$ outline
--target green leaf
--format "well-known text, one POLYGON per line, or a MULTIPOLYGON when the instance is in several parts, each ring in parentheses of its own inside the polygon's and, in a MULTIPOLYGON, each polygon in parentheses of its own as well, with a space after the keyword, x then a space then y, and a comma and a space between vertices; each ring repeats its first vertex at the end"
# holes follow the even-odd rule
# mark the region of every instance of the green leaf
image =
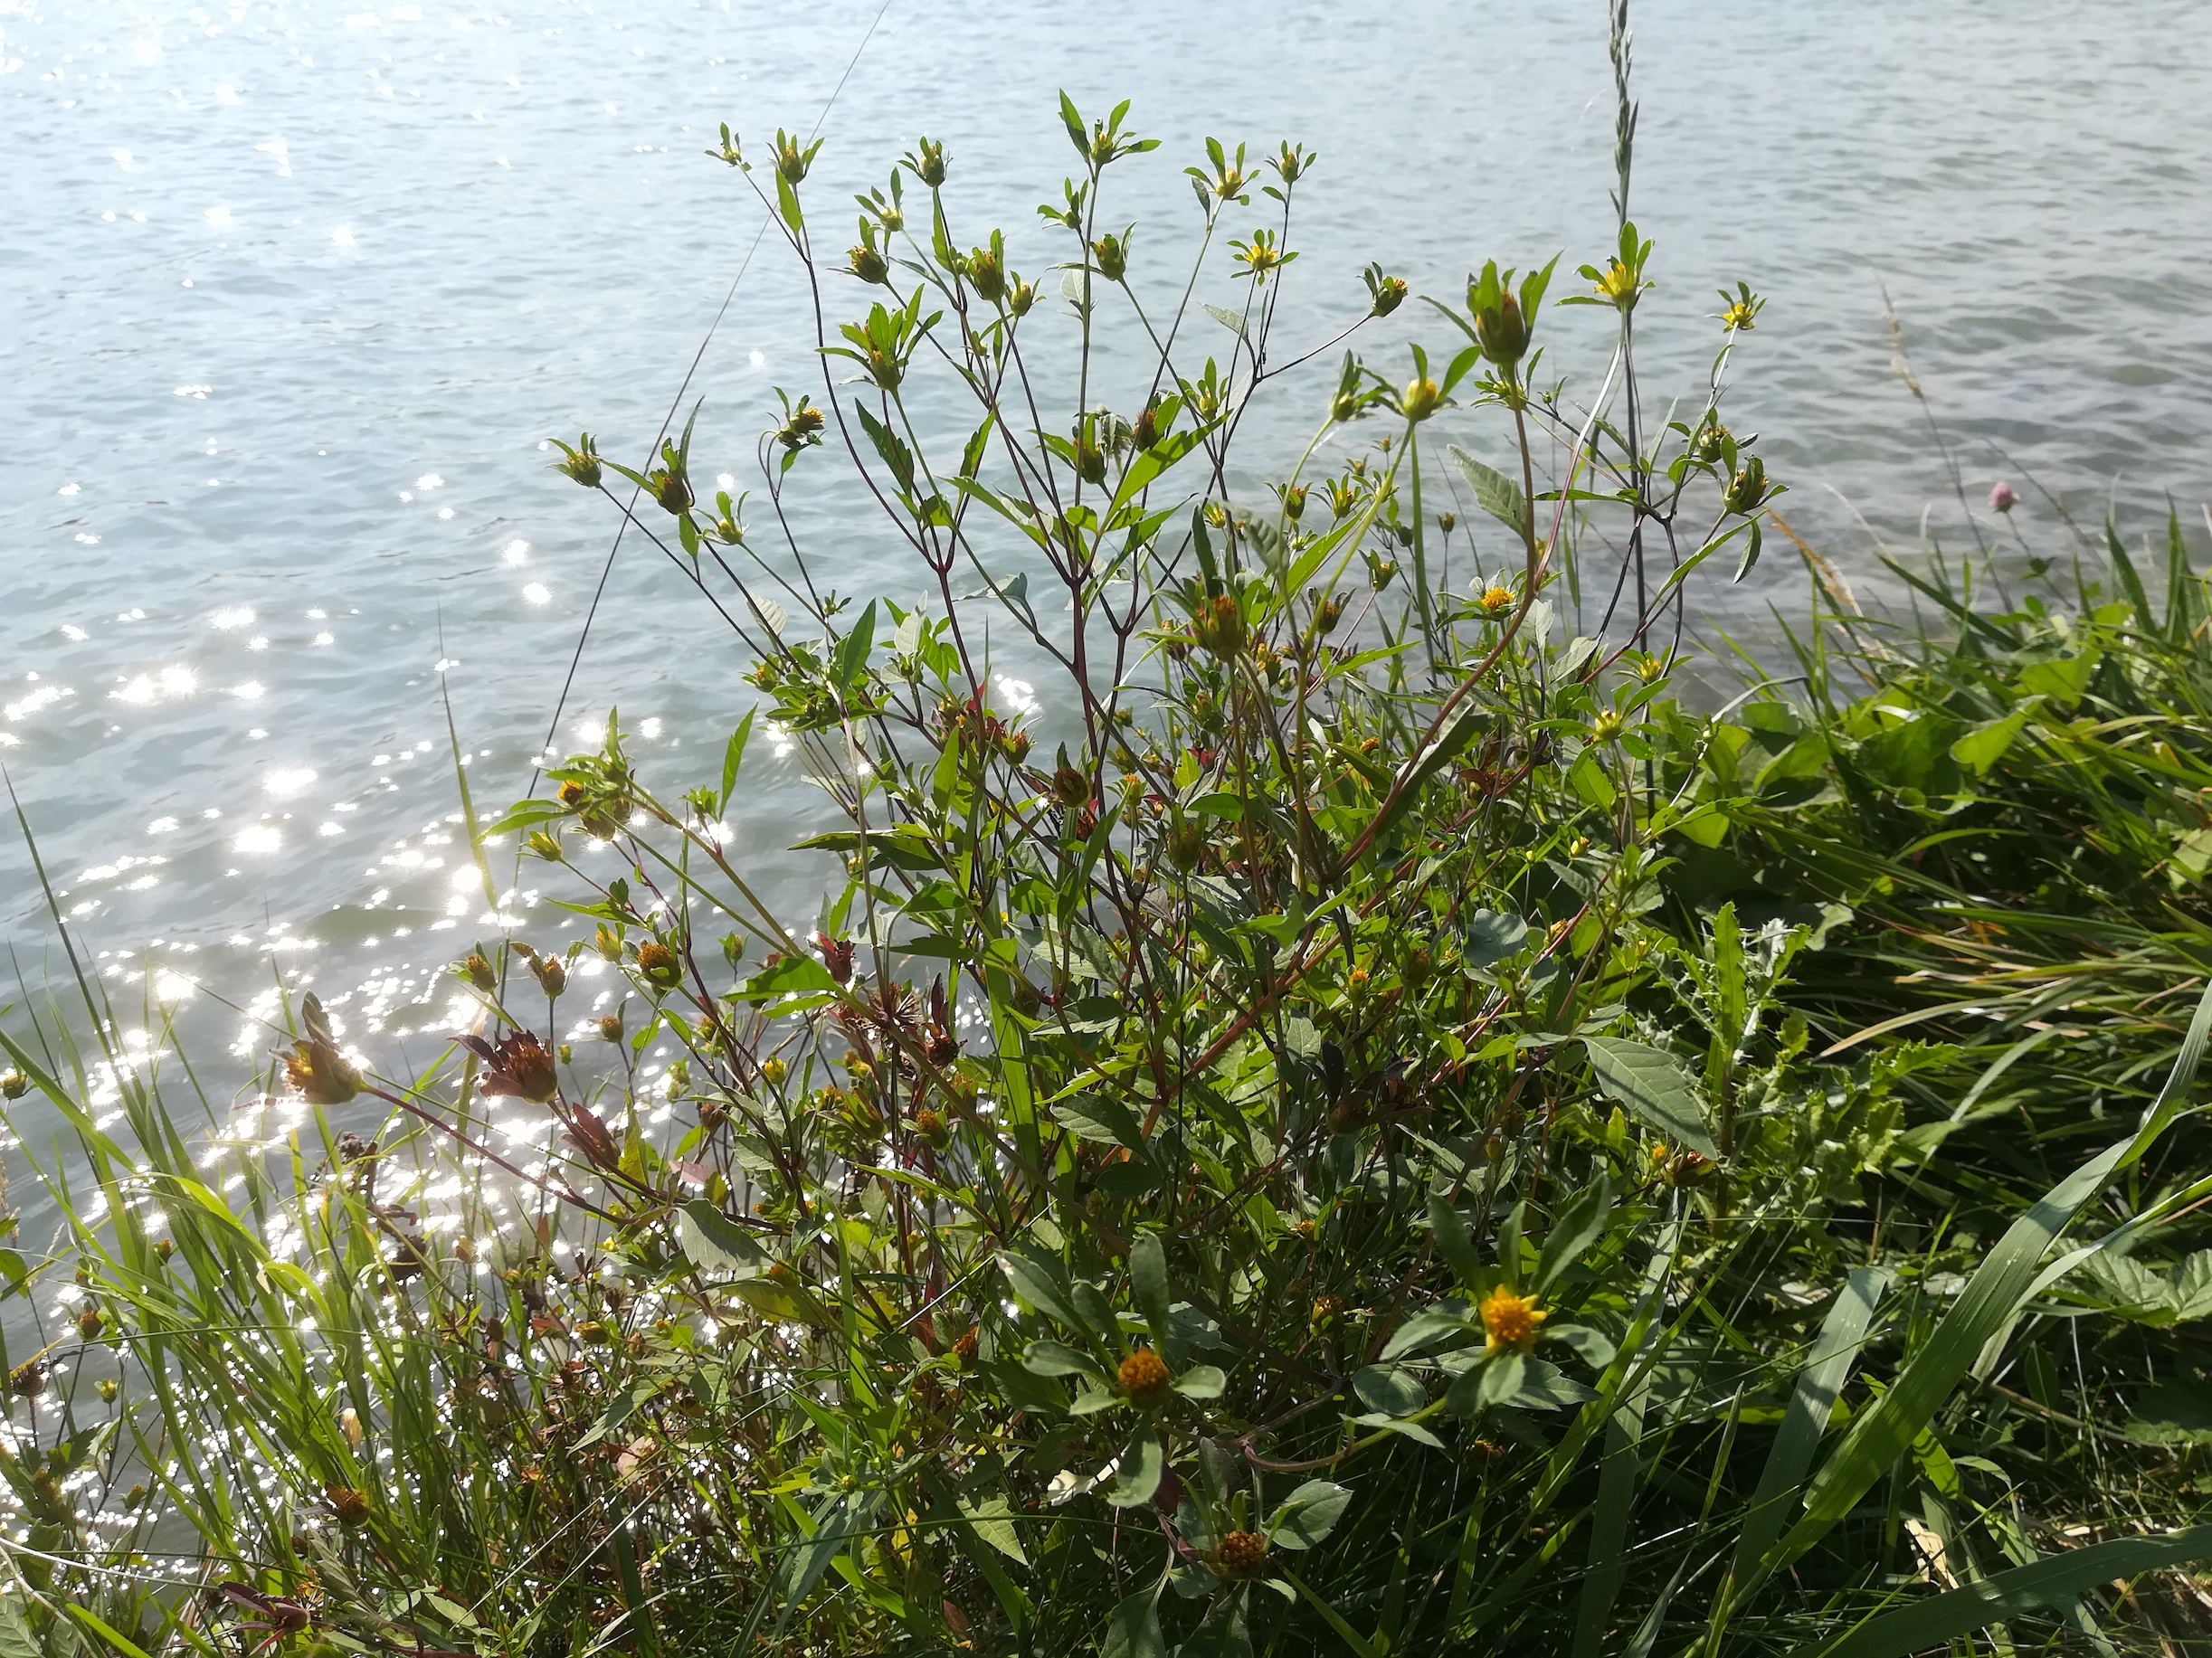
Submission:
POLYGON ((826 1328, 835 1322, 820 1303, 796 1285, 774 1277, 761 1275, 738 1279, 728 1286, 729 1293, 771 1319, 826 1328))
POLYGON ((1469 1334, 1475 1330, 1464 1305, 1448 1302, 1414 1314, 1393 1332, 1379 1356, 1382 1362, 1410 1355, 1448 1339, 1469 1334))
POLYGON ((1529 930, 1526 921, 1519 915, 1478 908, 1461 924, 1462 954, 1466 966, 1476 969, 1486 968, 1517 952, 1525 943, 1529 930))
POLYGON ((1048 1377, 1073 1375, 1105 1380, 1105 1373, 1100 1365, 1090 1357, 1060 1342, 1039 1339, 1029 1343, 1022 1355, 1022 1366, 1032 1374, 1048 1377))
POLYGON ((1590 1056, 1600 1089, 1636 1118, 1709 1160, 1719 1157, 1687 1077, 1673 1056, 1649 1045, 1625 1039, 1590 1037, 1582 1038, 1590 1056))
POLYGON ((1517 483, 1454 445, 1448 451, 1473 491, 1477 506, 1519 535, 1525 533, 1528 519, 1525 497, 1517 483))
POLYGON ((1561 1272, 1576 1262, 1605 1234, 1611 1216, 1611 1193, 1609 1179, 1602 1168, 1594 1182, 1575 1196, 1555 1219, 1544 1243, 1531 1288, 1541 1291, 1552 1282, 1561 1272))
POLYGON ((1306 1550, 1325 1540, 1342 1518, 1353 1494, 1347 1487, 1317 1478, 1307 1482, 1293 1492, 1270 1519, 1267 1529, 1268 1540, 1277 1547, 1295 1550, 1306 1550))
POLYGON ((872 646, 878 607, 875 602, 871 602, 847 634, 837 642, 831 669, 831 676, 841 690, 850 696, 859 687, 872 646))
POLYGON ((1246 337, 1248 333, 1246 323, 1239 314, 1209 303, 1204 305, 1204 309, 1219 323, 1240 338, 1246 337))
POLYGON ((45 1653, 25 1615, 24 1597, 16 1593, 0 1595, 0 1658, 47 1658, 45 1653))
POLYGON ((1392 1417, 1410 1416, 1428 1403, 1427 1390, 1419 1379, 1410 1372, 1396 1366, 1370 1366, 1354 1374, 1351 1384, 1355 1396, 1372 1411, 1392 1417))
POLYGON ((764 1000, 785 996, 821 993, 834 994, 839 988, 824 965, 809 954, 788 954, 749 978, 740 994, 745 1000, 764 1000))
POLYGON ((1163 1246, 1157 1232, 1141 1233, 1131 1245, 1129 1257, 1134 1297, 1153 1334, 1154 1343, 1163 1353, 1168 1352, 1175 1336, 1172 1317, 1172 1299, 1163 1246))
POLYGON ((1887 1268, 1868 1266, 1854 1269, 1837 1295, 1800 1371, 1742 1528, 1732 1577, 1747 1582, 1780 1529, 1789 1499, 1799 1491, 1876 1307, 1893 1275, 1887 1268))
POLYGON ((698 1268, 733 1275, 753 1271, 768 1262, 766 1252, 744 1230, 703 1198, 684 1203, 679 1216, 679 1230, 684 1255, 698 1268))
POLYGON ((1030 1304, 1068 1328, 1082 1328, 1082 1322, 1073 1311, 1068 1288, 1056 1264, 1049 1264, 1036 1256, 1009 1251, 999 1258, 1015 1293, 1030 1304))
POLYGON ((794 188, 780 171, 775 174, 778 204, 781 215, 792 233, 796 237, 803 232, 803 217, 794 188))
POLYGON ((964 1496, 957 1499, 957 1508, 977 1535, 994 1549, 1021 1564, 1027 1565, 1028 1561, 1011 1517, 1012 1512, 1009 1498, 1003 1493, 980 1500, 964 1496))
POLYGON ((1471 1416, 1488 1407, 1549 1410, 1585 1402, 1599 1397, 1592 1389, 1569 1378, 1547 1361, 1510 1350, 1498 1353, 1462 1373, 1448 1392, 1446 1409, 1456 1416, 1471 1416))
POLYGON ((2040 1609, 2063 1606, 2099 1586, 2152 1571, 2212 1558, 2212 1525, 2200 1525, 2167 1535, 2117 1539, 2045 1558, 1863 1622, 1838 1639, 1799 1646, 1788 1658, 1895 1658, 1937 1647, 1975 1631, 2040 1609))
POLYGON ((1100 1658, 1166 1658, 1167 1648, 1156 1608, 1157 1586, 1153 1589, 1134 1594, 1117 1604, 1110 1616, 1100 1650, 1100 1658))
POLYGON ((1430 1196, 1428 1206, 1431 1229, 1439 1253, 1443 1255, 1464 1287, 1477 1290, 1486 1271, 1459 1214, 1439 1197, 1430 1196))
POLYGON ((2041 695, 2064 710, 2071 710, 2084 694, 2103 654, 2093 649, 2078 655, 2036 663, 2023 669, 2017 682, 2019 691, 2025 696, 2041 695))
POLYGON ((1618 799, 1618 791, 1594 747, 1584 747, 1569 770, 1566 777, 1569 787, 1584 804, 1594 810, 1609 810, 1618 799))
POLYGON ((1198 1365, 1182 1371, 1174 1378, 1172 1385, 1175 1392, 1184 1397, 1201 1400, 1213 1399, 1220 1397, 1226 1387, 1226 1373, 1218 1367, 1210 1365, 1198 1365))
POLYGON ((911 493, 914 485, 915 467, 912 452, 903 440, 892 431, 859 400, 855 400, 853 406, 871 443, 890 471, 902 492, 911 493))
POLYGON ((1080 1138, 1100 1144, 1119 1145, 1142 1153, 1144 1144, 1140 1125, 1132 1112, 1118 1101, 1104 1094, 1087 1094, 1049 1106, 1050 1115, 1080 1138))
POLYGON ((2132 1139, 2112 1146, 2062 1180, 2016 1221, 1986 1257, 1924 1345, 1912 1356, 1884 1395, 1855 1419, 1842 1442, 1818 1470, 1807 1492, 1805 1513, 1761 1564, 1768 1574, 1796 1559, 1847 1514, 1910 1447, 1991 1338, 2006 1327, 2050 1277, 2037 1269, 2050 1246, 2115 1172, 2139 1160, 2182 1109, 2212 1033, 2212 985, 2207 986, 2165 1085, 2132 1139))
POLYGON ((1158 1434, 1148 1426, 1134 1435, 1118 1462, 1115 1474, 1106 1492, 1106 1502, 1117 1508, 1134 1507, 1150 1502, 1157 1491, 1165 1470, 1165 1453, 1158 1434))
POLYGON ((2002 718, 1975 726, 1951 744, 1950 757, 1972 769, 1978 776, 1984 776, 2008 751, 2027 723, 2029 710, 2020 710, 2002 718))
POLYGON ((754 712, 749 710, 735 730, 726 745, 721 777, 720 798, 722 809, 726 810, 737 778, 755 716, 754 712))

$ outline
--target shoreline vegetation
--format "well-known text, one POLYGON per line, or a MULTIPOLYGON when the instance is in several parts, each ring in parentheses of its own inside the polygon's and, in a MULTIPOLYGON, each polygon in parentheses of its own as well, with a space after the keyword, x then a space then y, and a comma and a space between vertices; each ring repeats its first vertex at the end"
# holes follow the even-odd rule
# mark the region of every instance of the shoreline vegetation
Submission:
POLYGON ((1078 167, 1042 208, 1056 262, 1025 279, 999 231, 963 223, 948 155, 926 138, 846 217, 807 188, 819 142, 719 143, 810 278, 822 383, 779 395, 749 497, 695 487, 692 418, 634 470, 579 437, 561 469, 623 515, 726 620, 759 696, 712 777, 647 777, 619 727, 496 820, 462 796, 488 904, 534 858, 584 938, 487 938, 453 967, 479 1017, 427 1072, 386 1075, 310 993, 293 1000, 290 1041, 237 1096, 165 1045, 131 1060, 97 982, 0 1017, 7 1098, 62 1125, 9 1158, 58 1200, 62 1231, 0 1252, 38 1335, 8 1353, 0 1654, 1167 1653, 1538 1652, 1571 1658, 1891 1658, 1945 1647, 2175 1653, 2207 1640, 2211 1146, 2194 1102, 2212 1008, 2212 600, 2173 522, 2150 582, 2116 531, 2063 535, 2005 589, 1991 561, 1894 563, 1914 621, 1865 615, 1812 547, 1786 679, 1752 670, 1717 714, 1677 695, 1693 571, 1751 568, 1783 526, 1761 455, 1723 419, 1730 363, 1761 316, 1749 287, 1721 295, 1710 374, 1654 418, 1635 355, 1655 253, 1628 215, 1636 107, 1616 8, 1618 243, 1579 272, 1483 267, 1462 295, 1418 301, 1378 263, 1334 339, 1274 338, 1310 153, 1209 144, 1188 171, 1201 223, 1171 270, 1169 231, 1119 223, 1112 186, 1155 142, 1060 100, 1078 167), (736 810, 751 747, 773 725, 822 786, 825 900, 796 930, 749 885, 736 810), (835 594, 790 530, 786 497, 831 470, 860 480, 937 595, 917 609, 835 594), (1340 365, 1295 465, 1237 447, 1243 413, 1303 362, 1340 365), (1557 305, 1610 310, 1610 360, 1563 374, 1544 355, 1557 305), (1359 355, 1361 326, 1407 309, 1431 338, 1386 364, 1359 355), (1007 660, 1047 686, 1037 715, 993 692, 1007 660))

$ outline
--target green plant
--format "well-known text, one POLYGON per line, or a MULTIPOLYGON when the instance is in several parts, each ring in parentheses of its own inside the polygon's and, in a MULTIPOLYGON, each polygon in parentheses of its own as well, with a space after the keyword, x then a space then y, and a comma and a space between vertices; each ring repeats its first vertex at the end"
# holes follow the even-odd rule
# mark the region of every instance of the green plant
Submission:
MULTIPOLYGON (((1594 396, 1539 376, 1551 276, 1485 268, 1448 317, 1454 348, 1388 376, 1348 352, 1305 455, 1273 471, 1233 449, 1247 410, 1405 296, 1376 266, 1344 334, 1283 361, 1271 340, 1309 154, 1207 147, 1193 265, 1150 308, 1152 246, 1103 215, 1109 173, 1153 144, 1061 104, 1080 167, 1049 205, 1067 316, 1010 267, 1006 235, 956 228, 945 150, 925 140, 864 211, 843 277, 816 254, 802 191, 815 154, 779 134, 763 191, 810 281, 824 384, 783 396, 755 457, 770 514, 841 455, 936 586, 934 607, 846 601, 795 544, 780 564, 690 479, 696 421, 638 470, 576 445, 561 469, 588 488, 627 478, 663 515, 637 521, 750 649, 764 705, 732 734, 718 776, 670 797, 607 734, 473 840, 484 866, 512 836, 562 870, 592 948, 488 943, 459 965, 481 1019, 426 1074, 382 1075, 311 997, 245 1112, 289 1113, 279 1153, 222 1150, 223 1186, 170 1114, 189 1072, 74 1057, 51 1020, 6 1046, 74 1142, 35 1170, 70 1201, 68 1235, 16 1282, 75 1272, 76 1331, 11 1370, 29 1430, 2 1464, 33 1524, 3 1640, 201 1649, 261 1638, 380 1653, 1296 1651, 1788 1651, 1836 1640, 1871 1658, 2055 1606, 2097 1641, 2088 1574, 2198 1559, 2197 1532, 2037 1559, 2073 1523, 2152 1528, 2192 1514, 2193 1454, 2087 1437, 2100 1484, 2036 1507, 2007 1473, 2023 1435, 2097 1416, 2115 1383, 2051 1364, 2056 1308, 2166 1330, 2202 1311, 2201 1269, 2158 1258, 2203 1197, 2182 1115, 2206 1036, 2142 1000, 2194 996, 2204 971, 2185 810, 2152 828, 2155 782, 2211 752, 2186 558, 2160 624, 2147 597, 1998 616, 1947 601, 1959 636, 1881 643, 1865 619, 1815 613, 1799 703, 1762 683, 1723 716, 1696 715, 1671 690, 1687 574, 1728 545, 1754 559, 1778 488, 1719 417, 1723 371, 1758 301, 1733 298, 1701 412, 1648 440, 1631 369, 1652 248, 1626 220, 1632 110, 1623 84, 1618 255, 1584 273, 1621 326, 1594 396), (836 871, 810 937, 756 889, 726 828, 760 717, 792 739, 840 820, 803 843, 836 871), (2055 822, 2095 827, 2103 867, 1982 888, 1986 867, 2055 822), (1562 638, 1561 599, 1602 568, 1609 536, 1638 607, 1623 639, 1562 638), (1508 555, 1450 592, 1438 477, 1462 480, 1508 555), (572 972, 620 987, 619 1011, 561 1028, 572 972), (2058 1008, 2098 1027, 2061 1061, 2043 1029, 2058 1008), (1141 371, 1108 367, 1106 327, 1152 347, 1141 371), (1193 361, 1198 308, 1226 330, 1225 355, 1193 361), (1946 1593, 1913 1606, 1907 1540, 1946 1593), (1865 694, 1846 701, 1831 650, 1856 649, 1865 694), (1041 709, 1008 692, 1009 664, 1049 684, 1041 709), (1235 306, 1201 302, 1225 241, 1235 306), (114 1087, 127 1135, 88 1104, 114 1087), (2043 1265, 2080 1214, 2089 1241, 2043 1265), (1681 552, 1651 581, 1646 539, 1681 552)), ((2031 1453, 2078 1480, 2080 1440, 2031 1453)))

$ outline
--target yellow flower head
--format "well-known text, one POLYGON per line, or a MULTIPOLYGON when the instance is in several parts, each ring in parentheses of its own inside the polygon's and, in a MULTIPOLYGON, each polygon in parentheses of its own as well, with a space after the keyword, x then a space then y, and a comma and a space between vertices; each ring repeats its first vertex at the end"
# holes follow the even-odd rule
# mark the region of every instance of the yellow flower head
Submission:
POLYGON ((1479 601, 1480 605, 1486 613, 1495 616, 1510 608, 1514 602, 1514 595, 1510 590, 1501 585, 1493 584, 1484 592, 1479 601))
POLYGON ((1486 1351, 1494 1353, 1503 1349, 1527 1350, 1533 1346, 1540 1325, 1545 1321, 1549 1314, 1536 1306, 1533 1296, 1522 1296, 1501 1284, 1480 1303, 1479 1311, 1486 1336, 1486 1351))

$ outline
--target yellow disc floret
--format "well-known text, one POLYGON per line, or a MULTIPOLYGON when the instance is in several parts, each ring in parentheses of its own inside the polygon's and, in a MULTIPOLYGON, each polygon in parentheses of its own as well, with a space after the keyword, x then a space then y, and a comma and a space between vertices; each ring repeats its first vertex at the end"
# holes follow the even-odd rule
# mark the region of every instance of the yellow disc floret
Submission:
POLYGON ((1522 1296, 1502 1284, 1480 1303, 1479 1312, 1486 1336, 1486 1351, 1494 1353, 1505 1348, 1524 1351, 1533 1346, 1540 1326, 1549 1315, 1536 1306, 1533 1296, 1522 1296))

